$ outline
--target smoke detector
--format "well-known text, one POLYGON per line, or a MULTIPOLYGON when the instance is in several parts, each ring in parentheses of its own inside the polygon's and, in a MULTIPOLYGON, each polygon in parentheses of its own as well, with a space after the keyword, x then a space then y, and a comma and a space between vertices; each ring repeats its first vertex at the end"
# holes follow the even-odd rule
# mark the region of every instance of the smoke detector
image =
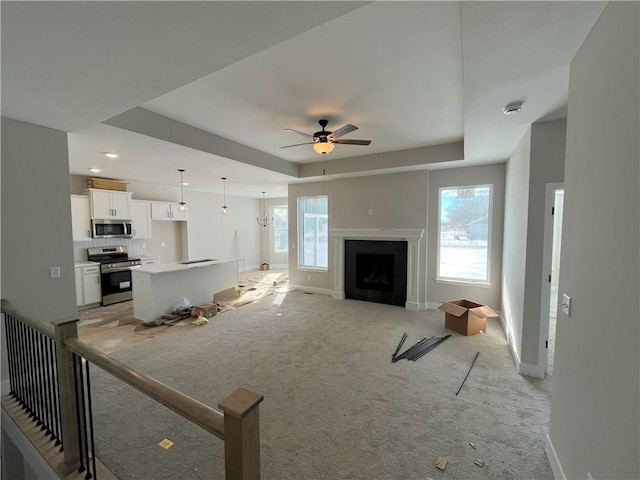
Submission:
POLYGON ((509 104, 504 107, 503 112, 506 116, 507 115, 513 114, 518 112, 522 109, 523 103, 522 101, 516 101, 518 102, 513 102, 509 104))

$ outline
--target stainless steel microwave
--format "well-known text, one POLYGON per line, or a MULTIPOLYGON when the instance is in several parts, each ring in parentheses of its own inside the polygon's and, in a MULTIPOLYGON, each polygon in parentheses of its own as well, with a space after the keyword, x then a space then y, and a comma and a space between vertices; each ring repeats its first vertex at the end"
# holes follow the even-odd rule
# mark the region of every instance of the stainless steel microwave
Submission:
POLYGON ((133 233, 132 222, 129 220, 94 219, 93 219, 92 220, 92 238, 133 238, 133 233))

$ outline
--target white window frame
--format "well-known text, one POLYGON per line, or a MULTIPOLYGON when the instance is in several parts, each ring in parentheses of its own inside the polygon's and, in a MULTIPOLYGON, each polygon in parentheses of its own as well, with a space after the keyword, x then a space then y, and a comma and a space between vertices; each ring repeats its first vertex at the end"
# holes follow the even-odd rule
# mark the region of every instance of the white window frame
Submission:
POLYGON ((470 285, 487 288, 491 286, 491 260, 492 238, 493 206, 493 198, 494 184, 478 184, 476 185, 465 185, 440 187, 438 193, 438 201, 437 205, 438 213, 437 246, 437 257, 436 262, 437 266, 436 283, 470 286, 470 285), (486 271, 485 280, 457 277, 443 277, 440 272, 441 260, 441 246, 442 234, 441 230, 442 224, 442 190, 473 189, 477 188, 489 188, 488 220, 487 233, 486 260, 486 271))
POLYGON ((288 205, 275 205, 271 207, 271 217, 274 218, 273 226, 273 230, 272 245, 273 243, 272 254, 275 255, 284 255, 288 254, 288 205), (277 240, 276 242, 277 232, 284 231, 276 228, 276 224, 275 220, 276 216, 275 213, 276 209, 281 209, 286 211, 285 217, 287 221, 285 231, 285 249, 280 251, 276 250, 277 240))
MULTIPOLYGON (((328 258, 329 242, 327 238, 327 266, 308 265, 304 264, 304 213, 301 208, 301 202, 303 199, 322 198, 327 198, 327 212, 328 210, 328 195, 312 195, 310 196, 305 196, 297 197, 297 215, 298 225, 297 229, 298 245, 298 253, 297 258, 298 262, 297 269, 301 270, 318 271, 327 272, 329 260, 328 258)), ((325 214, 306 214, 309 215, 313 215, 316 217, 316 221, 320 218, 326 218, 328 228, 329 220, 329 213, 325 214)))

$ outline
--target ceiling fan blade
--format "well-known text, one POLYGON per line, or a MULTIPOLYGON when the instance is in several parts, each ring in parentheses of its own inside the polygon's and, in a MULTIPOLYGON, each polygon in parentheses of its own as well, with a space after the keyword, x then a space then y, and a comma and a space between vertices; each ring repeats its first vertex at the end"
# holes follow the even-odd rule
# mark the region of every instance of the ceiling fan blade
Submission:
POLYGON ((356 145, 369 145, 371 142, 371 140, 359 140, 348 139, 344 140, 335 140, 331 142, 335 144, 356 145))
POLYGON ((329 138, 338 138, 346 134, 356 130, 359 128, 351 124, 348 124, 344 126, 333 132, 329 136, 329 138))
POLYGON ((286 131, 290 131, 306 137, 309 138, 313 139, 314 137, 311 135, 294 129, 288 128, 283 129, 286 131))
POLYGON ((306 142, 304 143, 294 144, 292 145, 282 146, 279 148, 287 148, 299 146, 304 145, 313 144, 316 142, 306 142))

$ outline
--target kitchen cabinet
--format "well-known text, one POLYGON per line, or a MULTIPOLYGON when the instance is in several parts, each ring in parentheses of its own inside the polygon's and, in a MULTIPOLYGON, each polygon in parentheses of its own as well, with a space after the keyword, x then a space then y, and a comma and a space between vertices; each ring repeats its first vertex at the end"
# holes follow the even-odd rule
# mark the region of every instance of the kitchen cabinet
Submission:
POLYGON ((178 208, 178 204, 170 202, 151 202, 151 216, 152 220, 177 221, 187 221, 187 212, 181 212, 178 208))
POLYGON ((133 238, 138 239, 144 239, 151 238, 151 204, 149 201, 137 200, 132 200, 131 207, 133 231, 133 238))
POLYGON ((76 291, 76 303, 78 307, 82 306, 100 303, 102 299, 100 269, 100 265, 97 263, 93 264, 80 266, 76 265, 75 269, 76 291))
POLYGON ((89 197, 84 195, 71 195, 72 230, 72 235, 73 241, 87 241, 91 240, 90 206, 89 201, 89 197))
POLYGON ((91 218, 96 219, 131 219, 131 214, 132 192, 127 192, 93 189, 88 189, 91 209, 91 218))

